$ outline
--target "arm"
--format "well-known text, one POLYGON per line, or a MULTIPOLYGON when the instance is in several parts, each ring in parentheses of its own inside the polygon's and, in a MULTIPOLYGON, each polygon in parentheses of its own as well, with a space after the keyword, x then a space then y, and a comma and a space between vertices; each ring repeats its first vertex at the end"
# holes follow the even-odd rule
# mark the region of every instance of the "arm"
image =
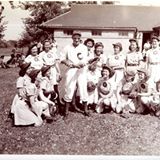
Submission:
POLYGON ((42 89, 40 89, 39 93, 40 99, 50 105, 55 105, 54 102, 53 102, 48 98, 45 96, 42 89))

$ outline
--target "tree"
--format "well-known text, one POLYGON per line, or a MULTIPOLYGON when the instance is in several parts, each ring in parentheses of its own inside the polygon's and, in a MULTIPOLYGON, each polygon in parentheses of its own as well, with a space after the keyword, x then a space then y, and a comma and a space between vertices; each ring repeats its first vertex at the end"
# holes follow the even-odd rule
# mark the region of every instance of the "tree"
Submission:
POLYGON ((3 36, 4 38, 4 31, 6 30, 6 26, 7 22, 5 21, 3 21, 5 17, 6 16, 3 16, 4 5, 3 7, 1 0, 0 3, 0 48, 3 44, 4 47, 3 36))
POLYGON ((36 41, 40 39, 40 38, 44 36, 46 37, 50 34, 47 32, 45 32, 38 27, 41 24, 59 15, 64 13, 70 9, 64 7, 66 4, 64 2, 50 1, 37 1, 27 2, 29 1, 23 2, 19 2, 19 5, 15 7, 13 1, 10 1, 11 6, 13 9, 19 7, 30 12, 30 17, 23 19, 23 21, 25 25, 25 32, 23 33, 19 42, 22 45, 26 45, 32 41, 36 41))

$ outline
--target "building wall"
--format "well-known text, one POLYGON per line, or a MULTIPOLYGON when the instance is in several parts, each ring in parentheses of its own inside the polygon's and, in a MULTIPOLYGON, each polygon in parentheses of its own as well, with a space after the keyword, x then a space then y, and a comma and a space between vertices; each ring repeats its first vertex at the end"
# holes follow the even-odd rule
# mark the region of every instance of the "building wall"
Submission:
MULTIPOLYGON (((123 47, 123 51, 124 53, 128 52, 129 43, 129 39, 134 37, 134 32, 132 31, 124 31, 126 32, 118 31, 103 31, 101 35, 102 36, 93 36, 91 32, 92 31, 82 31, 82 39, 83 41, 88 38, 91 38, 95 40, 95 42, 102 42, 104 45, 104 52, 107 56, 107 54, 112 54, 113 52, 113 43, 121 42, 121 43, 123 47)), ((68 35, 64 34, 62 30, 61 31, 59 30, 60 31, 55 31, 54 34, 55 39, 57 42, 59 46, 58 45, 58 50, 61 51, 65 45, 72 43, 71 35, 68 35)), ((142 42, 142 36, 138 37, 137 37, 139 41, 140 45, 142 42)))

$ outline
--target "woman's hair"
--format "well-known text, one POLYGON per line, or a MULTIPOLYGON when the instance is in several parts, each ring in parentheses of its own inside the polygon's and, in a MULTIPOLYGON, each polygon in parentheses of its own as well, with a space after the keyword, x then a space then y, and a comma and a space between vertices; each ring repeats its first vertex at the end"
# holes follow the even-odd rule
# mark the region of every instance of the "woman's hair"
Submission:
POLYGON ((43 51, 45 50, 45 46, 44 48, 46 42, 49 42, 51 44, 49 40, 50 39, 47 39, 43 41, 43 51))
MULTIPOLYGON (((32 54, 31 53, 32 48, 37 47, 37 44, 35 44, 31 45, 28 49, 28 53, 27 51, 26 57, 32 54)), ((38 53, 39 55, 39 52, 38 53)))
POLYGON ((87 44, 89 41, 92 42, 92 47, 94 47, 95 43, 93 39, 89 38, 84 41, 84 45, 88 45, 87 44))
MULTIPOLYGON (((135 42, 137 46, 136 51, 138 52, 140 49, 138 42, 137 41, 135 42)), ((129 49, 131 52, 131 45, 130 43, 129 49)))
POLYGON ((26 73, 27 69, 20 69, 19 74, 20 77, 23 77, 26 73))

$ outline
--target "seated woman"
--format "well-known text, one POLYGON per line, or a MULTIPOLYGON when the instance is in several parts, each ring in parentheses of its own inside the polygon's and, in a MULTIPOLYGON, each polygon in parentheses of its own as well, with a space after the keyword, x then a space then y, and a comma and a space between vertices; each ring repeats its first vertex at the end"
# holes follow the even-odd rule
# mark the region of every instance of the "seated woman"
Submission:
POLYGON ((54 102, 56 100, 57 96, 56 92, 54 90, 52 82, 50 78, 51 70, 51 66, 43 66, 41 70, 42 76, 41 81, 39 85, 40 86, 39 91, 39 96, 40 100, 48 104, 49 106, 50 111, 51 115, 53 112, 54 114, 57 109, 56 106, 54 102))
POLYGON ((36 78, 40 70, 30 70, 28 66, 22 65, 20 70, 21 78, 18 79, 19 83, 18 81, 17 87, 19 88, 19 92, 18 93, 14 99, 11 108, 11 113, 13 113, 14 117, 14 125, 19 126, 24 125, 28 125, 41 126, 43 122, 42 118, 41 117, 43 113, 47 118, 48 116, 48 122, 51 122, 51 117, 49 112, 49 108, 47 103, 38 100, 38 92, 37 88, 35 84, 36 78), (23 72, 23 77, 22 75, 23 72), (25 66, 25 70, 24 68, 25 66))
POLYGON ((95 110, 96 110, 97 113, 102 113, 106 110, 112 111, 110 110, 116 111, 116 105, 117 103, 113 88, 113 81, 110 80, 111 78, 114 74, 114 70, 113 70, 107 66, 103 66, 102 70, 101 72, 102 76, 99 81, 98 84, 98 89, 99 99, 95 110))

